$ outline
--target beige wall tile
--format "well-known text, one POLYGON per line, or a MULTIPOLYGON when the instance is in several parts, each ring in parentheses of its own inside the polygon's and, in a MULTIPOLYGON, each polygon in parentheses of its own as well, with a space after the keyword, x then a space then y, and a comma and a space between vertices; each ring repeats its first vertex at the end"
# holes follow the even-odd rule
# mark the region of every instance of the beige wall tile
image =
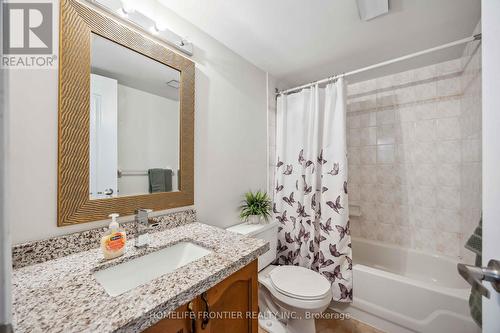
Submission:
POLYGON ((457 59, 352 85, 353 92, 366 94, 349 101, 357 104, 357 109, 362 111, 348 115, 349 161, 349 170, 352 187, 350 199, 359 203, 363 216, 357 220, 358 234, 362 237, 458 258, 473 259, 462 248, 465 240, 477 225, 481 210, 481 91, 480 52, 476 52, 471 59, 457 59))

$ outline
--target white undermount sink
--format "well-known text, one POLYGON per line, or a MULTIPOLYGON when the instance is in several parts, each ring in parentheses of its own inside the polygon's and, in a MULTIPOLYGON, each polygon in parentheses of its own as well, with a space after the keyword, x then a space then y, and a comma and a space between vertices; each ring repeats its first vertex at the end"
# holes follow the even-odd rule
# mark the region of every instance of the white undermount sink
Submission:
POLYGON ((171 272, 212 252, 212 251, 188 241, 184 241, 151 253, 114 266, 95 272, 94 275, 96 279, 104 288, 110 296, 117 296, 127 291, 137 287, 163 275, 171 272))

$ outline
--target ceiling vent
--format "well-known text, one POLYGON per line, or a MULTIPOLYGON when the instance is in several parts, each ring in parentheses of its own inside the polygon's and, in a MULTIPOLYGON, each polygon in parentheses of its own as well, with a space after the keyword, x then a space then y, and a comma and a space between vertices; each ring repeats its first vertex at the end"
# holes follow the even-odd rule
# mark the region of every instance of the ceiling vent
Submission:
POLYGON ((360 19, 364 21, 368 21, 377 17, 389 13, 389 0, 357 0, 358 10, 360 19))
POLYGON ((179 88, 179 81, 174 79, 175 80, 171 80, 167 82, 167 86, 168 84, 169 86, 174 88, 177 89, 179 88))

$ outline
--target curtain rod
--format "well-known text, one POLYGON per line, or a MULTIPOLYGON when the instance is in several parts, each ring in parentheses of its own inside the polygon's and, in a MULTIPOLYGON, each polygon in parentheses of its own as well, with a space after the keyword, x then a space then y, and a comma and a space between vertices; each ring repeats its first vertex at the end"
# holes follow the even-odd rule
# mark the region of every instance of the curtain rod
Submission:
POLYGON ((325 83, 340 77, 344 77, 359 73, 384 66, 429 53, 443 49, 473 41, 481 40, 481 32, 472 36, 468 37, 452 42, 435 47, 427 49, 400 57, 379 63, 358 69, 345 73, 333 76, 323 79, 306 84, 300 86, 277 92, 276 95, 286 94, 300 90, 314 85, 319 84, 325 83))

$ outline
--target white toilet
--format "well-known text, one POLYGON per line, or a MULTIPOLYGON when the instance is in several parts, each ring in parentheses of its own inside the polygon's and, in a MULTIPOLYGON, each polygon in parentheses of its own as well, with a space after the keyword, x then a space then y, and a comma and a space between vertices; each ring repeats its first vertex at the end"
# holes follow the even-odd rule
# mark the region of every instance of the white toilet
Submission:
POLYGON ((330 304, 332 297, 330 282, 323 276, 309 269, 297 266, 278 266, 270 265, 276 256, 277 234, 277 223, 263 224, 253 224, 244 223, 228 228, 227 230, 257 238, 264 239, 270 243, 270 250, 259 257, 258 262, 259 276, 259 325, 265 330, 271 333, 315 333, 314 317, 322 313, 330 304))

